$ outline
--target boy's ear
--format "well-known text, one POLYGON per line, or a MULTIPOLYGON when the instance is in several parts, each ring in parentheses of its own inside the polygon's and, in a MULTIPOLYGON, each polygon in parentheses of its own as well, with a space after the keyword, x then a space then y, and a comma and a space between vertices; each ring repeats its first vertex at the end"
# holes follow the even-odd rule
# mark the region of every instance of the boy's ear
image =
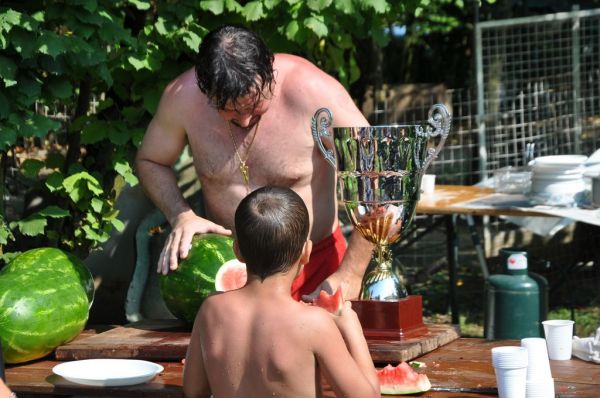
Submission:
POLYGON ((300 260, 300 264, 304 265, 308 263, 310 259, 310 255, 312 250, 312 241, 309 239, 305 242, 300 260))
POLYGON ((234 253, 236 256, 236 257, 240 262, 245 263, 245 260, 241 254, 238 243, 237 239, 236 238, 233 243, 233 247, 234 253))

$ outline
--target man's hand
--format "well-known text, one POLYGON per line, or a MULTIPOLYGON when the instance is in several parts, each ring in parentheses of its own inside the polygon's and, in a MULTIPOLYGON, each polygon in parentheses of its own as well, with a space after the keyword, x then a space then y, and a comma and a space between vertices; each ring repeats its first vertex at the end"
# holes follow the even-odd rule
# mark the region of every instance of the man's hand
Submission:
POLYGON ((191 246, 192 239, 195 234, 199 234, 214 233, 224 235, 231 235, 232 231, 210 221, 196 215, 193 211, 189 210, 178 215, 172 224, 172 230, 167 239, 160 255, 157 268, 157 272, 165 275, 170 271, 177 270, 179 258, 183 259, 187 257, 191 246))

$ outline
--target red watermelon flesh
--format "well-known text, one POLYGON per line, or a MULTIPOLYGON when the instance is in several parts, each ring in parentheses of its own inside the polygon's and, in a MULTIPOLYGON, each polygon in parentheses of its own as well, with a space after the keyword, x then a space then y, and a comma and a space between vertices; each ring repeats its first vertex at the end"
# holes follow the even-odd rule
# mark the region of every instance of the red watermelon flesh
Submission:
POLYGON ((334 294, 331 295, 325 291, 321 290, 318 297, 313 300, 313 304, 322 308, 333 314, 340 315, 344 302, 342 295, 341 288, 338 287, 334 294))
POLYGON ((217 291, 228 291, 238 289, 244 286, 247 280, 247 273, 245 264, 236 259, 232 259, 221 266, 218 271, 215 278, 215 287, 217 291))
POLYGON ((388 364, 385 368, 377 370, 380 386, 380 390, 381 394, 395 395, 404 394, 410 394, 427 391, 431 388, 431 385, 427 375, 416 372, 410 365, 405 362, 401 362, 397 367, 388 364))

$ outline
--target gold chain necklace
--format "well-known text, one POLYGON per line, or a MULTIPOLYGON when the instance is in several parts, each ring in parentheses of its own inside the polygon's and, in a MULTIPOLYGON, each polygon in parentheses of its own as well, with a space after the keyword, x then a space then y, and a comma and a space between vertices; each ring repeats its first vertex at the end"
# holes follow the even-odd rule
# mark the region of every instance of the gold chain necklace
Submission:
POLYGON ((238 147, 233 135, 230 121, 227 121, 228 130, 231 139, 238 159, 240 163, 239 168, 240 172, 247 187, 249 190, 249 168, 247 163, 252 145, 257 134, 260 121, 260 118, 256 125, 253 137, 248 147, 246 154, 246 158, 243 160, 238 150, 238 147))

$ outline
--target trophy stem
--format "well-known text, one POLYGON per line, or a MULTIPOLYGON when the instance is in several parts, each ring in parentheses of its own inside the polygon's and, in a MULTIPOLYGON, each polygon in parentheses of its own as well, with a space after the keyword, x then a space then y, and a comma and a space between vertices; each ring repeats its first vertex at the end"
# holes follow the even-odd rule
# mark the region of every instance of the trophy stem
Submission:
POLYGON ((404 282, 404 278, 400 271, 399 267, 393 267, 392 255, 388 245, 378 244, 375 250, 375 255, 372 261, 374 264, 374 268, 364 276, 360 297, 361 300, 396 301, 408 295, 404 282))

